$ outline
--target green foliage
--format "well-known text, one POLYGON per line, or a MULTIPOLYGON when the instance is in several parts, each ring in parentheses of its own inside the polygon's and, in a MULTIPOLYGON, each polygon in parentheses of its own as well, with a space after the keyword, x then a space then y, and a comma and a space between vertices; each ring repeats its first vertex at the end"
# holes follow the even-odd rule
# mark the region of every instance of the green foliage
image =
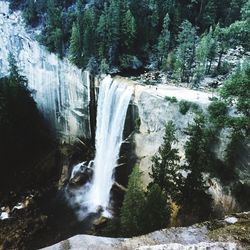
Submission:
POLYGON ((205 120, 203 115, 199 115, 194 119, 194 124, 189 126, 186 132, 189 136, 189 140, 185 143, 185 154, 187 163, 185 167, 188 174, 181 189, 181 195, 179 203, 181 204, 180 216, 184 224, 189 224, 194 222, 203 221, 209 218, 211 214, 212 208, 212 199, 210 195, 206 193, 207 188, 205 183, 203 179, 202 173, 210 169, 211 169, 211 155, 209 149, 210 143, 209 143, 205 128, 205 120))
POLYGON ((191 102, 185 100, 181 100, 179 103, 179 112, 183 115, 185 115, 189 110, 192 104, 191 102))
POLYGON ((210 73, 212 63, 215 59, 216 56, 218 52, 218 42, 213 30, 212 31, 211 27, 208 33, 204 33, 196 47, 195 59, 196 63, 195 74, 195 82, 198 83, 205 75, 210 73))
POLYGON ((38 22, 39 18, 38 17, 38 13, 36 8, 36 4, 35 0, 28 0, 27 3, 27 5, 25 9, 23 14, 24 18, 28 24, 33 25, 31 26, 35 26, 38 22))
POLYGON ((194 62, 195 49, 196 37, 196 31, 195 29, 189 21, 184 21, 181 25, 180 30, 181 28, 181 30, 178 35, 177 42, 177 46, 175 54, 176 58, 175 69, 175 73, 178 80, 183 81, 190 82, 191 78, 193 74, 192 69, 192 65, 194 62))
POLYGON ((227 116, 228 110, 227 106, 224 102, 220 100, 216 100, 211 103, 208 108, 209 118, 212 123, 219 128, 223 128, 225 125, 227 120, 227 116))
POLYGON ((171 211, 169 203, 167 201, 167 197, 162 191, 158 184, 154 184, 149 187, 146 197, 146 202, 143 213, 144 213, 144 233, 147 233, 155 231, 164 228, 166 228, 169 222, 171 211))
POLYGON ((155 155, 152 159, 153 164, 152 167, 152 172, 150 175, 153 181, 152 183, 158 185, 166 193, 169 198, 175 198, 178 194, 178 185, 180 184, 181 178, 179 173, 180 165, 179 167, 180 159, 177 149, 173 147, 177 142, 175 135, 175 127, 173 122, 169 122, 166 126, 162 145, 159 149, 159 153, 155 155))
POLYGON ((143 213, 145 205, 145 195, 142 186, 141 179, 141 174, 138 166, 135 166, 130 176, 129 177, 128 189, 125 195, 123 203, 121 210, 121 229, 123 232, 125 236, 129 236, 138 235, 142 233, 143 233, 143 213))
POLYGON ((221 90, 221 94, 222 98, 226 101, 226 103, 232 106, 235 106, 239 115, 238 117, 233 117, 230 122, 229 122, 231 126, 238 130, 239 130, 243 129, 245 132, 247 136, 249 136, 250 126, 249 128, 250 120, 250 66, 246 64, 245 68, 237 72, 232 76, 230 80, 227 81, 221 90))
POLYGON ((166 96, 164 99, 165 101, 169 101, 171 103, 178 103, 178 102, 177 98, 173 96, 173 97, 166 96))
POLYGON ((235 181, 237 178, 236 168, 238 163, 239 156, 241 155, 242 148, 244 140, 244 137, 242 133, 238 131, 233 131, 233 132, 230 137, 230 142, 227 146, 226 150, 225 163, 228 173, 226 176, 228 181, 235 181))
POLYGON ((192 112, 193 112, 197 114, 198 113, 202 113, 202 108, 196 103, 191 103, 191 108, 192 112))
POLYGON ((164 21, 162 31, 160 36, 159 36, 157 48, 158 52, 159 60, 161 69, 163 65, 163 62, 167 60, 168 56, 169 49, 170 45, 170 34, 171 36, 169 29, 169 24, 170 18, 169 20, 169 15, 167 14, 164 19, 164 21))
MULTIPOLYGON (((121 227, 122 235, 127 236, 133 236, 147 233, 151 232, 155 230, 161 229, 167 226, 169 222, 171 211, 169 204, 167 201, 167 196, 162 191, 158 184, 153 183, 148 189, 146 195, 142 187, 141 177, 141 173, 136 165, 129 177, 128 189, 125 195, 123 203, 121 210, 121 227)), ((109 228, 113 234, 119 222, 111 222, 109 228)))
POLYGON ((42 44, 43 44, 48 47, 50 51, 58 53, 61 56, 63 56, 64 48, 64 42, 63 44, 64 39, 63 26, 63 21, 62 8, 56 6, 56 4, 55 0, 48 0, 47 11, 48 9, 47 18, 47 23, 44 29, 39 38, 42 44))
POLYGON ((16 60, 13 54, 11 53, 10 52, 8 56, 9 70, 9 81, 11 85, 11 86, 16 87, 18 85, 22 85, 26 87, 27 85, 27 79, 22 75, 20 73, 19 69, 18 69, 16 60))
POLYGON ((102 59, 100 66, 100 72, 106 74, 109 72, 109 66, 106 60, 107 59, 102 59))
POLYGON ((210 73, 212 63, 218 55, 219 59, 216 74, 225 70, 221 62, 223 53, 230 47, 241 44, 244 48, 249 48, 250 29, 249 20, 249 1, 243 0, 224 0, 220 1, 188 0, 150 0, 132 1, 124 0, 95 1, 87 6, 87 2, 82 0, 71 0, 67 1, 51 0, 44 1, 40 0, 10 0, 11 9, 23 8, 27 24, 36 25, 38 21, 43 21, 44 27, 38 39, 51 50, 62 56, 69 52, 69 57, 71 61, 81 68, 85 68, 91 57, 98 58, 97 62, 100 66, 104 58, 110 69, 113 67, 128 68, 134 67, 130 59, 137 58, 145 64, 153 62, 154 66, 166 71, 174 71, 175 77, 179 80, 198 84, 204 75, 210 73), (202 36, 196 50, 197 33, 202 36))
POLYGON ((70 41, 69 54, 69 58, 71 62, 78 66, 80 66, 82 61, 81 58, 81 53, 80 55, 79 50, 81 46, 81 40, 79 30, 76 23, 74 23, 72 28, 72 32, 70 41))

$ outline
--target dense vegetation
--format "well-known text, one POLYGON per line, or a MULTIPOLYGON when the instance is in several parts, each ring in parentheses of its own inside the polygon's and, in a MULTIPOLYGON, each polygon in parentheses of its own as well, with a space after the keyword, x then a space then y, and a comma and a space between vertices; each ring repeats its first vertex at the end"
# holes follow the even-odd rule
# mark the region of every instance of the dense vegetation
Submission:
POLYGON ((250 0, 224 0, 220 1, 208 0, 169 0, 165 1, 159 0, 95 0, 91 1, 77 0, 36 0, 10 0, 12 9, 23 7, 24 17, 29 25, 35 26, 42 22, 43 29, 38 39, 52 51, 57 53, 61 56, 67 55, 73 63, 82 68, 88 67, 93 70, 99 70, 106 72, 116 68, 136 68, 147 65, 154 69, 158 68, 167 71, 171 71, 176 79, 194 83, 198 83, 205 74, 227 73, 229 69, 221 60, 224 53, 230 48, 240 45, 249 50, 250 27, 249 22, 250 0))
POLYGON ((21 75, 16 65, 14 57, 10 55, 9 61, 10 63, 10 75, 0 79, 0 148, 1 170, 0 185, 1 191, 10 189, 15 190, 20 190, 23 188, 35 187, 42 176, 38 166, 41 160, 52 146, 52 138, 46 124, 38 110, 36 105, 27 86, 27 79, 21 75))

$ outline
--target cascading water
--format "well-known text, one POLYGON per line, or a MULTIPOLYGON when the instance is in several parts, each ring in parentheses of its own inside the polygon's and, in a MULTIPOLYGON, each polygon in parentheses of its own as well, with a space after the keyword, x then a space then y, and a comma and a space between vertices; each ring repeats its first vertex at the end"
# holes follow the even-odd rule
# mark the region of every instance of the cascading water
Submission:
POLYGON ((105 211, 109 205, 110 197, 110 191, 114 182, 113 173, 116 167, 121 145, 123 140, 123 133, 125 120, 128 107, 132 93, 132 88, 122 84, 114 80, 109 76, 102 81, 100 87, 98 101, 97 117, 96 140, 96 156, 94 162, 94 176, 92 185, 89 194, 93 208, 95 209, 101 206, 105 211))
POLYGON ((93 180, 80 190, 78 194, 75 198, 79 202, 81 202, 82 211, 77 211, 81 218, 83 214, 95 212, 102 208, 104 216, 109 216, 108 208, 110 203, 110 192, 114 182, 114 171, 117 165, 117 161, 119 157, 120 150, 123 140, 123 133, 127 110, 133 91, 132 87, 121 83, 117 80, 114 80, 109 76, 103 79, 100 85, 98 99, 97 117, 96 138, 96 155, 94 161, 94 173, 93 180))

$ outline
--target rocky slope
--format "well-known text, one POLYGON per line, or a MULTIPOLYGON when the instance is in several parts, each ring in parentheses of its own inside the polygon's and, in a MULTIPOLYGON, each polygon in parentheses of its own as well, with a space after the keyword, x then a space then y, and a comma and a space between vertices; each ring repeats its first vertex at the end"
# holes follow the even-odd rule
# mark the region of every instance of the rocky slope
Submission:
POLYGON ((186 249, 190 250, 197 249, 231 250, 244 249, 249 249, 250 245, 250 213, 244 213, 240 214, 236 214, 231 217, 227 217, 223 220, 209 222, 185 228, 172 228, 154 232, 147 235, 127 239, 121 238, 117 239, 83 235, 78 235, 54 245, 43 249, 45 250, 82 250, 89 249, 94 250, 105 249, 130 250, 128 249, 149 250, 173 250, 186 249))

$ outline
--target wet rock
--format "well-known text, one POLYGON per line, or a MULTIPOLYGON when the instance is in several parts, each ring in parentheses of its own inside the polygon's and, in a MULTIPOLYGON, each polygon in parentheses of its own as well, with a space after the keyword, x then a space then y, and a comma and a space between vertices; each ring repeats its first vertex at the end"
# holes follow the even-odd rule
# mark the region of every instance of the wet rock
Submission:
POLYGON ((85 184, 91 180, 93 175, 93 169, 87 166, 83 165, 82 165, 78 171, 78 172, 74 174, 74 176, 70 178, 69 184, 72 186, 81 186, 85 184))
POLYGON ((102 227, 106 224, 108 219, 102 216, 100 216, 100 217, 94 220, 93 225, 95 229, 96 230, 102 227))

